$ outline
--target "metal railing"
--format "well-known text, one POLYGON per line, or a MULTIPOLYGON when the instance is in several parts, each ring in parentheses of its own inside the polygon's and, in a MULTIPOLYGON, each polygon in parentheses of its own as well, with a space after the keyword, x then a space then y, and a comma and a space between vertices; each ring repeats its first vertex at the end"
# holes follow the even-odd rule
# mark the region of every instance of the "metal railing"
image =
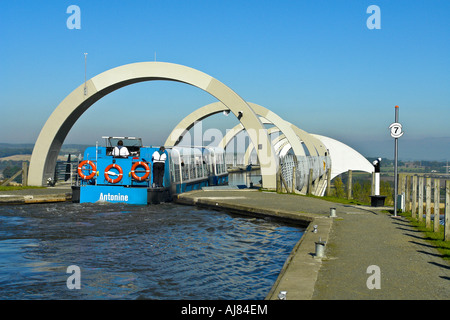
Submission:
POLYGON ((289 189, 292 190, 293 184, 295 189, 299 191, 303 190, 307 187, 310 188, 308 184, 321 179, 331 168, 331 159, 327 156, 296 156, 290 154, 280 158, 280 172, 284 181, 289 189))
POLYGON ((77 170, 79 162, 77 161, 69 161, 71 162, 63 161, 57 161, 55 168, 54 181, 55 182, 69 182, 72 184, 78 177, 77 170))

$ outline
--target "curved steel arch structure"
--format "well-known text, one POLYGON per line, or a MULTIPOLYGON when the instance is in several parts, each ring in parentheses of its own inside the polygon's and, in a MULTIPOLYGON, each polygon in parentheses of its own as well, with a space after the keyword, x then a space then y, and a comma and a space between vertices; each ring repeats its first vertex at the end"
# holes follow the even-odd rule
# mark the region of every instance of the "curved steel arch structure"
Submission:
POLYGON ((264 188, 276 189, 276 180, 275 175, 277 163, 267 132, 254 112, 243 99, 227 86, 214 78, 202 72, 182 65, 160 62, 141 62, 120 66, 106 71, 94 77, 78 87, 61 102, 48 119, 41 131, 36 142, 31 158, 28 179, 28 185, 39 186, 46 184, 46 179, 53 176, 57 158, 61 147, 69 131, 81 115, 98 100, 116 90, 135 83, 146 81, 158 80, 179 81, 197 87, 209 93, 221 101, 223 105, 237 116, 244 127, 248 130, 250 139, 253 144, 259 146, 257 150, 261 165, 261 169, 264 188), (85 84, 87 88, 87 94, 84 89, 85 84))
MULTIPOLYGON (((292 124, 286 121, 271 111, 259 105, 249 102, 247 103, 261 119, 261 123, 269 123, 274 125, 276 129, 282 132, 284 136, 288 141, 291 148, 296 156, 305 156, 305 150, 302 144, 303 143, 308 151, 309 155, 313 158, 320 157, 326 157, 328 153, 326 148, 320 140, 304 131, 292 124)), ((228 109, 221 102, 216 102, 199 108, 181 120, 171 133, 166 141, 165 145, 172 146, 177 145, 185 134, 193 127, 196 122, 228 109)), ((219 144, 219 146, 225 149, 228 144, 237 134, 243 130, 248 130, 241 124, 239 124, 227 132, 227 133, 219 144)), ((314 193, 317 191, 318 182, 321 178, 319 165, 318 161, 314 161, 314 179, 316 186, 314 193)), ((247 158, 255 145, 252 140, 252 144, 247 150, 245 157, 247 158)), ((274 178, 277 172, 273 172, 274 178)), ((257 152, 258 156, 258 148, 255 148, 257 152)))
MULTIPOLYGON (((317 137, 306 132, 294 125, 284 120, 284 122, 293 129, 298 138, 295 140, 301 143, 305 143, 305 147, 308 152, 312 162, 304 161, 305 165, 303 169, 309 171, 309 169, 313 169, 313 173, 312 178, 314 187, 313 194, 322 195, 324 184, 320 182, 326 178, 322 175, 325 173, 325 168, 321 171, 321 160, 327 157, 332 160, 326 147, 317 137), (309 149, 304 140, 305 138, 309 140, 309 149), (311 155, 311 149, 317 152, 311 155)), ((277 158, 280 157, 283 150, 287 153, 289 150, 293 149, 290 143, 290 141, 279 127, 275 125, 275 126, 267 130, 269 134, 279 131, 282 134, 272 141, 277 158), (281 140, 281 144, 276 149, 275 147, 281 140)), ((229 131, 219 144, 220 147, 225 148, 240 131, 245 129, 239 124, 229 131)), ((244 157, 244 164, 248 164, 251 153, 254 149, 254 147, 251 143, 247 148, 244 157)), ((298 185, 300 191, 306 194, 307 188, 307 184, 298 185)), ((261 117, 261 122, 264 124, 274 124, 269 120, 261 117)), ((301 157, 308 158, 304 152, 302 154, 294 153, 298 159, 301 157)), ((250 106, 254 107, 254 104, 249 103, 250 106)))
MULTIPOLYGON (((301 155, 305 153, 299 137, 300 137, 306 146, 310 155, 325 155, 326 149, 322 143, 317 139, 304 131, 294 126, 266 108, 251 102, 246 102, 256 114, 272 123, 281 130, 289 141, 293 150, 296 155, 301 155)), ((228 110, 226 106, 220 102, 214 102, 198 109, 193 112, 180 121, 170 134, 165 143, 168 146, 173 146, 178 144, 183 136, 196 122, 206 118, 217 113, 228 110)), ((226 134, 219 145, 224 148, 234 136, 244 129, 248 131, 247 127, 238 124, 226 134)))
MULTIPOLYGON (((247 148, 244 155, 244 164, 250 164, 250 157, 255 148, 254 148, 253 144, 250 144, 247 148)), ((274 146, 274 150, 277 157, 279 157, 279 151, 276 147, 279 137, 276 138, 272 140, 272 145, 274 146)), ((274 133, 279 132, 281 132, 281 130, 275 126, 270 128, 269 127, 268 132, 269 136, 274 133)), ((261 122, 264 124, 272 124, 271 122, 261 117, 261 122)), ((284 134, 283 133, 283 138, 287 141, 288 141, 284 134)), ((299 156, 305 156, 305 153, 304 153, 299 156)), ((221 140, 221 142, 219 145, 223 142, 221 140)), ((230 140, 227 144, 229 144, 230 140)))
MULTIPOLYGON (((327 151, 333 165, 331 167, 331 180, 337 176, 349 170, 366 172, 369 173, 374 173, 374 167, 367 159, 354 149, 347 145, 339 141, 322 135, 314 134, 307 134, 321 142, 320 148, 324 146, 327 151)), ((282 133, 272 141, 277 157, 282 156, 282 152, 288 151, 291 147, 290 142, 280 128, 276 126, 267 130, 269 134, 279 131, 282 133)), ((233 129, 229 130, 219 145, 224 149, 232 139, 240 132, 244 129, 241 124, 237 124, 233 129)), ((254 145, 249 145, 244 156, 244 163, 248 165, 249 156, 254 149, 254 145)), ((298 135, 300 141, 307 133, 292 124, 290 124, 298 135)), ((265 119, 261 119, 262 124, 268 124, 273 123, 269 120, 265 119)), ((255 104, 249 103, 249 105, 253 108, 255 104)))
MULTIPOLYGON (((353 148, 339 141, 326 136, 315 134, 310 134, 323 142, 329 151, 329 155, 332 163, 331 180, 343 173, 348 172, 348 170, 357 171, 361 171, 369 173, 374 173, 374 167, 366 158, 353 148)), ((282 150, 287 151, 291 147, 288 140, 283 133, 272 141, 277 156, 283 156, 282 150)), ((245 164, 248 158, 247 154, 253 151, 253 146, 249 146, 246 152, 246 157, 243 159, 245 164)))

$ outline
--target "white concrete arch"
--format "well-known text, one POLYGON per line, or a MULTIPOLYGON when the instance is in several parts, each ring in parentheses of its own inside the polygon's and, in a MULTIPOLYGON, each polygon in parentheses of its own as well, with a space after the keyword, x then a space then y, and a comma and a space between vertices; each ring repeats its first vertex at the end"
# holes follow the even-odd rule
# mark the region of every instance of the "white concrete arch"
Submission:
POLYGON ((207 92, 215 97, 235 115, 240 117, 240 121, 244 127, 248 129, 251 142, 259 147, 257 152, 260 160, 263 182, 263 187, 271 189, 277 188, 275 175, 277 162, 267 133, 255 113, 241 97, 223 83, 204 73, 188 67, 176 64, 160 62, 141 62, 120 66, 106 71, 94 77, 86 82, 87 92, 85 93, 83 84, 78 87, 61 102, 47 120, 38 137, 31 157, 28 180, 29 185, 37 186, 44 185, 47 178, 53 177, 57 156, 66 137, 73 125, 83 113, 97 101, 112 92, 125 86, 144 81, 160 80, 177 81, 197 87, 207 92))
MULTIPOLYGON (((251 102, 246 103, 254 110, 256 114, 269 121, 265 123, 272 123, 277 127, 285 134, 289 141, 295 154, 300 155, 304 155, 304 149, 301 142, 302 140, 311 156, 324 156, 327 151, 321 141, 299 128, 284 120, 276 114, 266 108, 251 102), (298 138, 300 137, 301 141, 298 138)), ((228 108, 219 102, 215 102, 202 107, 196 110, 181 120, 173 130, 167 139, 165 145, 172 146, 178 144, 184 134, 198 121, 217 113, 228 110, 228 108)), ((232 129, 230 129, 219 144, 222 148, 226 148, 227 145, 235 135, 242 131, 244 128, 240 123, 232 129)))
POLYGON ((326 150, 319 140, 318 140, 303 130, 291 124, 290 122, 286 121, 270 110, 260 105, 254 103, 248 102, 249 106, 254 110, 257 115, 266 119, 281 131, 286 137, 290 143, 295 155, 299 155, 304 154, 304 150, 301 142, 302 140, 307 149, 311 156, 317 156, 325 154, 326 150))
MULTIPOLYGON (((315 137, 302 130, 288 122, 282 119, 277 115, 269 110, 259 105, 249 102, 246 103, 262 118, 262 123, 272 123, 278 130, 282 131, 288 141, 290 146, 287 150, 292 149, 296 156, 305 156, 304 144, 309 154, 308 162, 313 170, 313 179, 316 186, 321 178, 321 174, 319 157, 322 158, 328 156, 328 151, 322 142, 315 137)), ((200 108, 185 117, 173 130, 166 141, 166 145, 175 145, 180 142, 183 135, 194 125, 196 121, 203 119, 211 115, 228 110, 219 101, 200 108)), ((245 129, 240 123, 228 132, 219 144, 219 146, 225 149, 229 142, 240 132, 245 129)), ((249 147, 245 154, 245 161, 248 162, 248 158, 251 152, 249 147)))
MULTIPOLYGON (((315 134, 311 134, 323 143, 329 151, 329 155, 332 163, 331 169, 331 179, 333 179, 337 176, 350 170, 355 171, 361 171, 369 173, 374 173, 374 167, 366 158, 353 148, 337 140, 321 135, 315 134)), ((289 142, 283 134, 277 137, 277 141, 283 141, 280 147, 274 149, 278 157, 281 153, 281 148, 285 146, 290 147, 289 142)))
MULTIPOLYGON (((348 170, 357 171, 361 171, 369 173, 374 173, 374 167, 367 159, 354 149, 343 143, 334 139, 322 135, 312 134, 312 135, 323 142, 323 143, 329 151, 329 156, 332 163, 331 179, 343 173, 348 172, 348 170)), ((274 146, 275 152, 277 156, 281 156, 284 148, 286 152, 286 148, 290 148, 289 142, 283 134, 281 134, 271 143, 280 142, 282 143, 277 147, 274 146)))
MULTIPOLYGON (((286 121, 285 122, 289 125, 297 136, 301 143, 305 145, 306 150, 308 151, 310 156, 325 156, 327 153, 327 149, 325 145, 318 139, 314 136, 308 133, 294 125, 286 121), (306 139, 307 143, 304 143, 306 139)), ((225 149, 226 147, 235 136, 244 129, 239 123, 233 128, 227 132, 227 133, 219 144, 219 146, 225 149)), ((296 155, 305 156, 304 150, 299 149, 296 155)), ((260 119, 263 124, 274 124, 268 120, 260 119)), ((283 131, 275 126, 273 130, 283 131)), ((253 108, 253 103, 248 104, 253 108)))
MULTIPOLYGON (((280 117, 271 111, 259 105, 249 102, 247 103, 257 115, 266 119, 279 128, 285 134, 289 141, 295 154, 303 154, 304 150, 298 138, 299 134, 301 136, 311 154, 316 155, 321 152, 325 149, 320 147, 320 141, 317 140, 303 131, 295 132, 295 131, 291 124, 285 121, 280 117)), ((220 112, 228 110, 229 109, 220 102, 215 102, 202 107, 196 110, 181 120, 173 130, 166 141, 166 145, 176 145, 180 141, 182 137, 195 123, 195 122, 220 112)), ((239 124, 231 130, 232 134, 226 134, 219 146, 225 147, 229 142, 228 137, 232 137, 244 129, 250 134, 249 129, 248 128, 239 124)))
MULTIPOLYGON (((254 150, 256 149, 254 147, 251 143, 247 148, 245 153, 244 156, 244 164, 250 164, 250 157, 254 150)), ((277 148, 276 142, 280 139, 280 136, 279 136, 272 140, 272 144, 274 148, 276 157, 279 157, 279 153, 281 150, 277 148)), ((269 136, 274 133, 280 132, 282 131, 278 128, 274 126, 274 127, 268 129, 268 132, 269 136)), ((260 119, 263 124, 272 124, 269 121, 261 117, 260 119)), ((282 136, 286 142, 285 144, 289 143, 287 139, 284 134, 282 136)), ((303 149, 303 153, 299 156, 304 156, 305 154, 303 149)), ((290 148, 290 143, 289 146, 290 148)))
POLYGON ((289 142, 285 137, 284 135, 281 135, 271 142, 274 144, 274 148, 276 153, 278 157, 282 157, 286 155, 288 152, 290 148, 290 146, 289 142))
MULTIPOLYGON (((291 148, 289 141, 283 133, 276 138, 272 141, 276 156, 279 157, 286 154, 291 148), (277 145, 281 140, 281 144, 277 146, 277 145), (286 149, 285 146, 289 146, 286 149)), ((244 164, 247 164, 252 153, 254 149, 254 145, 249 145, 245 153, 244 160, 244 164)), ((268 130, 269 135, 276 132, 282 132, 278 127, 273 127, 268 130)), ((264 124, 270 124, 271 122, 262 118, 261 121, 264 124)), ((229 140, 222 143, 221 144, 229 143, 234 136, 230 135, 229 140)), ((297 156, 306 156, 306 154, 303 150, 303 153, 297 154, 297 156)), ((299 136, 299 138, 301 143, 303 144, 303 142, 299 136)), ((234 127, 231 132, 236 129, 234 127)))

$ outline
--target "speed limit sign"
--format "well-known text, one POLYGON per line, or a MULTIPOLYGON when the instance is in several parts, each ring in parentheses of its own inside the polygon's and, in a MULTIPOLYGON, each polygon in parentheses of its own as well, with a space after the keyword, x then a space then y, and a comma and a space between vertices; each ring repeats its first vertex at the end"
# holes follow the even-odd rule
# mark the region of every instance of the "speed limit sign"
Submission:
POLYGON ((389 128, 390 129, 390 133, 393 138, 398 138, 402 136, 404 132, 402 130, 402 125, 400 123, 394 122, 396 123, 392 123, 389 128))

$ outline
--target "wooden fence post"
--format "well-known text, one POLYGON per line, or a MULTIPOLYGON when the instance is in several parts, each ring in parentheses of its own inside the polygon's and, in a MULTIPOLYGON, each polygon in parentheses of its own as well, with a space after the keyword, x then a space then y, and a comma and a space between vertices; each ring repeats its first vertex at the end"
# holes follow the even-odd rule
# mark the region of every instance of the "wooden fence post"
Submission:
MULTIPOLYGON (((281 179, 282 183, 283 184, 287 194, 288 193, 290 192, 289 189, 288 185, 282 174, 280 174, 281 179)), ((281 188, 281 192, 283 192, 283 188, 281 188)))
POLYGON ((430 228, 431 224, 431 179, 432 178, 428 177, 426 179, 426 228, 430 228))
POLYGON ((276 178, 276 192, 280 193, 281 191, 282 193, 281 178, 281 169, 278 169, 276 176, 277 180, 276 178))
POLYGON ((440 221, 440 179, 435 177, 434 182, 434 232, 438 232, 439 231, 440 221))
POLYGON ((326 193, 327 191, 327 196, 331 196, 331 169, 328 169, 327 172, 327 186, 326 193))
POLYGON ((445 187, 445 213, 444 232, 444 241, 450 241, 450 180, 446 180, 445 187))
POLYGON ((347 189, 347 199, 352 199, 352 170, 348 170, 348 174, 347 189))
POLYGON ((424 182, 424 178, 425 177, 421 176, 419 178, 419 190, 418 195, 419 199, 418 204, 418 219, 419 221, 423 221, 423 194, 424 182))
POLYGON ((412 218, 416 219, 417 207, 417 177, 415 174, 413 177, 412 198, 412 209, 411 207, 412 218))
POLYGON ((22 164, 22 186, 27 186, 27 181, 28 167, 28 163, 25 161, 23 161, 22 164))
POLYGON ((405 202, 405 211, 411 211, 411 177, 412 176, 408 175, 406 177, 406 185, 405 202))
MULTIPOLYGON (((406 178, 405 174, 400 174, 401 178, 399 179, 400 183, 400 194, 405 194, 405 188, 406 190, 405 186, 406 186, 405 182, 406 178)), ((406 206, 405 209, 406 211, 406 206)))

